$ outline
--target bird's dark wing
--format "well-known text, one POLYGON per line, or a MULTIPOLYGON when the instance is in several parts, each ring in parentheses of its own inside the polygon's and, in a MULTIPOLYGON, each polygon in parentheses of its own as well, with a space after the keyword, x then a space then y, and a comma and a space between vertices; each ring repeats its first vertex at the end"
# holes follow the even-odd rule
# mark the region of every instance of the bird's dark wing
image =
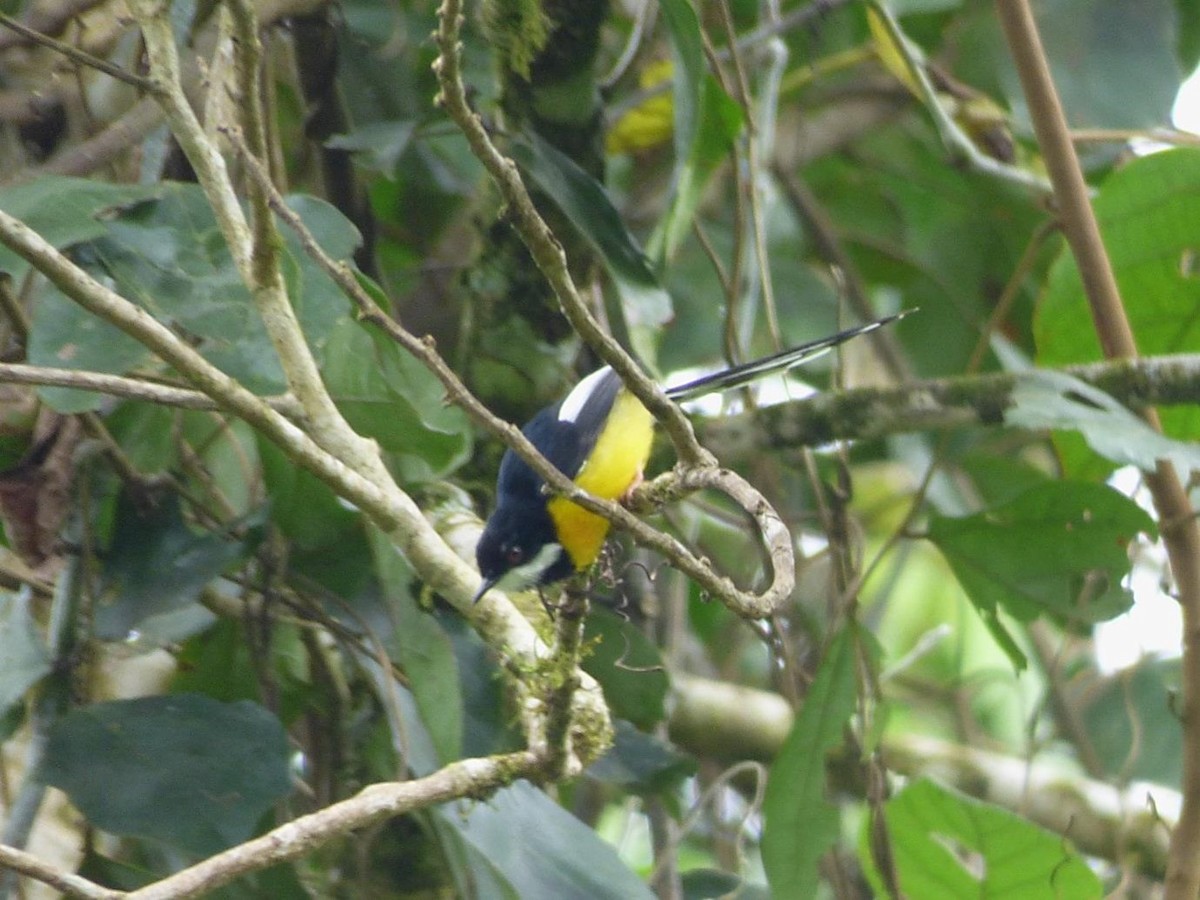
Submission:
MULTIPOLYGON (((522 429, 525 435, 559 471, 574 479, 581 469, 604 426, 621 386, 619 378, 610 370, 605 369, 586 379, 560 403, 542 410, 522 429)), ((503 455, 498 481, 506 496, 497 497, 498 505, 516 498, 541 497, 543 481, 525 462, 510 449, 503 455)))

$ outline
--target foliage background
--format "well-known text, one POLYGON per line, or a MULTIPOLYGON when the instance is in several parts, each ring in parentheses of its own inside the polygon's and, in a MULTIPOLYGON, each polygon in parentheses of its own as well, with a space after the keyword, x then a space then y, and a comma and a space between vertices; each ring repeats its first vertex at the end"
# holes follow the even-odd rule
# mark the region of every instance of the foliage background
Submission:
MULTIPOLYGON (((793 383, 760 412, 696 411, 702 440, 770 497, 802 549, 793 598, 768 621, 745 622, 652 556, 623 543, 598 578, 581 654, 615 721, 615 746, 579 774, 535 768, 543 786, 502 775, 361 828, 337 827, 286 862, 204 886, 206 896, 742 897, 1158 897, 1185 778, 1177 660, 1148 658, 1115 673, 1098 668, 1092 633, 1132 604, 1131 576, 1175 593, 1135 470, 1163 457, 1195 468, 1197 358, 1088 376, 1126 405, 1164 402, 1165 441, 1109 398, 1069 380, 988 377, 1102 360, 1079 271, 1057 229, 1028 109, 992 3, 916 0, 890 5, 905 39, 876 8, 848 2, 619 5, 491 0, 466 12, 462 80, 500 147, 517 161, 594 314, 655 374, 745 358, 901 309, 921 311, 801 373, 825 400, 793 383)), ((82 307, 14 250, 0 250, 3 349, 0 502, 5 528, 0 626, 4 844, 118 892, 135 890, 375 783, 453 775, 448 763, 520 750, 532 739, 526 707, 555 690, 535 663, 495 638, 461 575, 456 590, 355 495, 344 499, 290 447, 231 408, 157 390, 190 382, 180 366, 82 307)), ((327 255, 355 261, 359 276, 411 334, 433 336, 439 353, 493 411, 520 423, 594 364, 512 226, 515 217, 436 98, 434 4, 259 4, 265 167, 327 255)), ((322 439, 212 205, 212 193, 146 89, 14 31, 0 32, 1 206, 226 374, 322 439)), ((1132 327, 1143 356, 1196 353, 1199 149, 1166 126, 1175 91, 1200 58, 1200 15, 1191 0, 1046 0, 1037 17, 1132 327), (1142 158, 1128 148, 1147 137, 1180 146, 1142 158)), ((278 269, 322 380, 342 418, 378 444, 392 476, 446 538, 469 555, 502 450, 417 359, 360 314, 291 228, 280 228, 278 269)), ((168 9, 190 97, 242 196, 253 196, 253 173, 236 147, 246 107, 225 7, 179 2, 168 9)), ((146 47, 131 16, 109 4, 5 4, 14 18, 137 77, 146 74, 146 47)), ((740 583, 761 581, 765 567, 755 536, 722 498, 703 495, 664 508, 650 522, 686 538, 740 583)), ((519 608, 554 649, 554 628, 535 597, 519 608)), ((38 897, 34 878, 2 888, 38 897)), ((673 463, 664 442, 654 472, 673 463)))

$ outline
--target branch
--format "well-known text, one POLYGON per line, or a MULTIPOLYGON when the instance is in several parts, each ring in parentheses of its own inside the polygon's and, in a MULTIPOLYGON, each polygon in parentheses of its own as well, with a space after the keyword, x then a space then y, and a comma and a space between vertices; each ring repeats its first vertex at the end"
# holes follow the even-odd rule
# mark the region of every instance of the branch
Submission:
POLYGON ((86 900, 117 900, 126 896, 124 892, 106 888, 80 876, 62 871, 44 862, 32 854, 14 847, 0 844, 0 871, 7 870, 34 879, 58 890, 64 896, 86 900))
POLYGON ((207 859, 191 867, 152 884, 124 895, 129 900, 182 900, 203 895, 241 876, 307 854, 334 839, 384 820, 415 810, 464 797, 484 798, 504 786, 535 772, 539 764, 538 758, 529 751, 493 757, 465 759, 447 765, 432 775, 411 781, 374 784, 365 788, 355 796, 284 824, 263 835, 207 859))
MULTIPOLYGON (((209 395, 196 390, 134 378, 84 370, 76 370, 21 364, 0 363, 0 383, 58 387, 92 391, 111 396, 191 410, 215 410, 223 407, 209 395)), ((298 417, 301 413, 294 399, 288 395, 262 398, 270 407, 292 418, 298 417)))
MULTIPOLYGON (((820 446, 838 440, 872 440, 892 434, 1004 424, 1013 391, 1023 380, 1020 371, 919 381, 895 387, 852 389, 826 393, 758 409, 751 413, 712 419, 699 427, 704 442, 728 466, 774 448, 790 449, 820 446)), ((1183 354, 1066 366, 1061 370, 1099 388, 1130 409, 1138 410, 1155 405, 1197 404, 1200 400, 1200 354, 1183 354)))
MULTIPOLYGON (((1037 137, 1054 189, 1063 231, 1077 263, 1100 344, 1107 359, 1137 357, 1137 347, 1122 302, 1052 77, 1028 0, 997 0, 997 8, 1026 96, 1037 137)), ((1200 891, 1200 526, 1181 480, 1172 464, 1160 460, 1154 472, 1146 475, 1182 611, 1184 636, 1182 665, 1183 807, 1172 837, 1165 889, 1166 900, 1193 900, 1200 891)), ((1142 412, 1150 426, 1161 430, 1156 412, 1149 408, 1142 412)))

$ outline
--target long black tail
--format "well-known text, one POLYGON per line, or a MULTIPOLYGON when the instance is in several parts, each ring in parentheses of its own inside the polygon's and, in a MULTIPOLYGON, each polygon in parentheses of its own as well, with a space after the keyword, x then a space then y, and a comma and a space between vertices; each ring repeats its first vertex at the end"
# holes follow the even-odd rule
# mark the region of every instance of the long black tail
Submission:
POLYGON ((819 339, 712 374, 666 389, 667 396, 676 401, 686 400, 712 393, 720 392, 741 386, 776 372, 783 371, 807 362, 858 336, 868 333, 902 318, 915 310, 906 310, 899 313, 819 339))

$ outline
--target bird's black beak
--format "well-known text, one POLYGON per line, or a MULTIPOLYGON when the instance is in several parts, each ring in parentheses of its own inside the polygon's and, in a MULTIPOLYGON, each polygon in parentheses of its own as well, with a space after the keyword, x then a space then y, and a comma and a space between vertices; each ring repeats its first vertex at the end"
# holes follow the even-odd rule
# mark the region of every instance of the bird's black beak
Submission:
POLYGON ((498 581, 498 578, 485 578, 480 587, 472 599, 472 604, 477 603, 487 591, 491 589, 498 581))

